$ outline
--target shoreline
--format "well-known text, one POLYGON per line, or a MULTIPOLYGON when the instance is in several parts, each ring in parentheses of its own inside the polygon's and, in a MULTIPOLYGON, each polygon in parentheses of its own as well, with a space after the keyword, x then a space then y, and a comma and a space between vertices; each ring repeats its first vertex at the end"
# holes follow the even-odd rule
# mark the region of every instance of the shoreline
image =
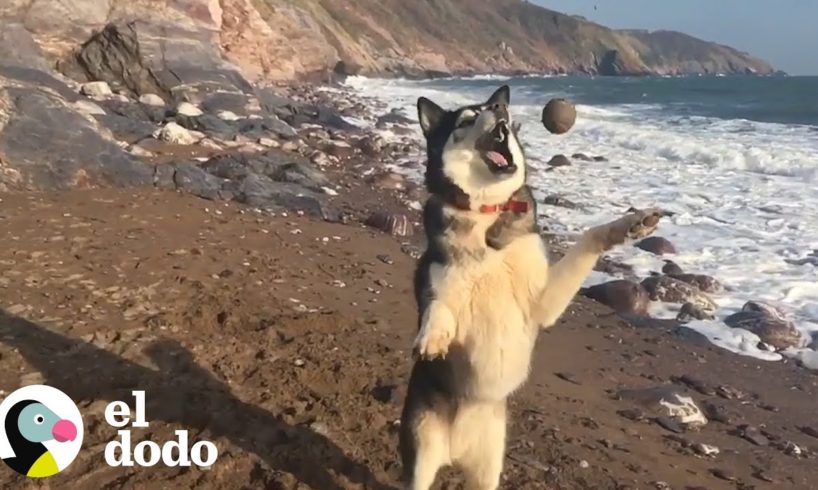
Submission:
MULTIPOLYGON (((372 489, 394 488, 397 483, 396 428, 411 360, 409 349, 416 327, 410 278, 423 239, 414 202, 423 202, 423 189, 385 169, 385 162, 411 154, 418 144, 405 134, 390 143, 359 129, 340 129, 332 114, 362 117, 358 96, 328 97, 320 88, 297 86, 286 98, 298 93, 301 112, 275 107, 230 140, 218 136, 224 129, 206 114, 176 118, 185 125, 206 124, 203 140, 188 146, 148 137, 124 147, 131 155, 138 146, 151 154, 138 157, 152 167, 153 186, 8 192, 0 195, 1 237, 16 246, 0 251, 0 362, 4 367, 0 388, 8 394, 22 384, 45 383, 63 389, 78 403, 88 429, 81 457, 53 483, 138 488, 169 484, 207 488, 372 489), (112 469, 104 465, 99 449, 116 434, 103 420, 108 401, 127 399, 131 389, 146 389, 151 430, 135 434, 135 439, 171 440, 175 429, 195 429, 197 437, 215 441, 221 457, 210 471, 112 469), (275 121, 310 114, 294 136, 275 121), (253 133, 259 120, 268 125, 253 133), (220 148, 204 147, 205 138, 220 148)), ((514 489, 732 488, 786 482, 794 488, 809 489, 818 448, 813 414, 818 378, 788 361, 769 365, 725 352, 675 322, 624 320, 596 302, 578 297, 557 325, 540 335, 531 379, 511 401, 512 418, 503 488, 514 489), (674 418, 661 403, 630 395, 659 387, 692 399, 710 422, 696 428, 674 418), (701 455, 700 445, 719 447, 720 454, 701 455), (765 437, 747 439, 748 426, 765 437)), ((109 112, 138 104, 115 97, 93 101, 109 112)), ((195 106, 219 115, 224 109, 207 93, 195 106)), ((2 472, 0 486, 21 487, 23 480, 2 472)), ((459 475, 445 471, 448 488, 463 488, 459 475)))

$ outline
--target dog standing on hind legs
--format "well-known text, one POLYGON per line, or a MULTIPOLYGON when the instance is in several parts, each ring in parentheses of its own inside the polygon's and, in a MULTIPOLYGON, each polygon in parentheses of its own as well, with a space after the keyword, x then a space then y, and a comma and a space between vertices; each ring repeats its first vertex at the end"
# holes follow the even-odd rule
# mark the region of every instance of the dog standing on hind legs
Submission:
POLYGON ((449 111, 422 97, 418 101, 419 120, 427 142, 428 164, 424 181, 431 195, 423 211, 428 248, 420 259, 415 274, 415 294, 419 312, 419 328, 414 348, 418 356, 412 370, 401 421, 399 446, 407 490, 424 490, 430 488, 440 467, 455 465, 464 471, 469 489, 492 490, 498 487, 504 461, 508 396, 520 387, 529 375, 531 357, 539 329, 553 325, 569 304, 603 252, 630 239, 640 238, 653 232, 659 221, 658 211, 635 211, 616 221, 587 230, 562 259, 550 266, 542 238, 538 234, 533 198, 525 182, 525 159, 509 115, 510 90, 506 85, 495 92, 487 102, 449 111))

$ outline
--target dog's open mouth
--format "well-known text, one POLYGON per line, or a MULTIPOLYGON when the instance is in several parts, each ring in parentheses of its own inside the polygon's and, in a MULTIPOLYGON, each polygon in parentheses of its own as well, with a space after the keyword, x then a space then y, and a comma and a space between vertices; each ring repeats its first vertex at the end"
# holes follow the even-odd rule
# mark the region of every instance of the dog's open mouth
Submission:
POLYGON ((509 149, 509 139, 511 132, 506 122, 499 122, 491 132, 487 133, 480 137, 477 143, 477 148, 480 152, 484 162, 492 173, 499 174, 506 174, 515 172, 517 168, 512 155, 509 149))

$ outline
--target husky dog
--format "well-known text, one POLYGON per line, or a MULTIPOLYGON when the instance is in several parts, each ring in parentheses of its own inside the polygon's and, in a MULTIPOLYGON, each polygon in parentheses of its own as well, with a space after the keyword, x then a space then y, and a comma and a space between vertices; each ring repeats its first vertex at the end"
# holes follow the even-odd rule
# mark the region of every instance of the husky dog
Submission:
POLYGON ((412 370, 402 415, 399 447, 408 490, 428 490, 442 466, 456 465, 465 472, 470 489, 489 490, 498 488, 505 451, 507 397, 522 385, 528 376, 533 348, 540 328, 552 326, 569 304, 603 252, 620 243, 650 234, 658 224, 657 211, 635 211, 616 221, 588 230, 559 262, 549 267, 545 246, 537 230, 533 197, 525 184, 525 158, 509 114, 510 89, 504 85, 484 103, 447 111, 425 98, 418 99, 419 120, 427 142, 428 161, 425 182, 431 196, 423 211, 428 244, 415 272, 415 294, 419 312, 419 331, 413 348, 418 356, 412 370))

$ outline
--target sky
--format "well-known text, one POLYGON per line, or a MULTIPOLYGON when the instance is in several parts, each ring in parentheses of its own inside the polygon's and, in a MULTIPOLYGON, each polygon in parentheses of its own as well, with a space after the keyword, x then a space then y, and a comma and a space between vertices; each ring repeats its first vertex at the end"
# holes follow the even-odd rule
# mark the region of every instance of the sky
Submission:
POLYGON ((547 8, 574 15, 581 15, 597 23, 615 28, 662 29, 680 31, 706 40, 728 45, 766 60, 776 68, 794 75, 818 75, 818 0, 530 0, 547 8))

